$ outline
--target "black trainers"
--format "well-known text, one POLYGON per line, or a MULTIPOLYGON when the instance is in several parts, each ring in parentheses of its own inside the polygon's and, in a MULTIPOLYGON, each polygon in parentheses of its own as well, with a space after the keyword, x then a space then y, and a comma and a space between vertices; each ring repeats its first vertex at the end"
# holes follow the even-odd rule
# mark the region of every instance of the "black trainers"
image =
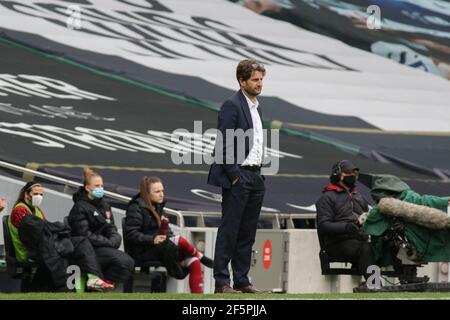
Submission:
POLYGON ((209 258, 204 255, 203 255, 201 259, 200 258, 200 262, 204 265, 209 268, 213 268, 214 266, 214 262, 213 260, 209 258))

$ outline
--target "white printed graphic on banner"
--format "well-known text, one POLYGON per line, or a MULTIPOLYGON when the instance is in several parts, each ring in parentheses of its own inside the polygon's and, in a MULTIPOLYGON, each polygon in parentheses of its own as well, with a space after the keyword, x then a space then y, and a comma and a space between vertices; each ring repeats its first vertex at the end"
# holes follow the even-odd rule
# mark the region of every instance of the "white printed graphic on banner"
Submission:
POLYGON ((35 34, 68 46, 83 50, 122 57, 134 63, 172 73, 197 76, 215 84, 232 90, 236 89, 235 68, 238 61, 245 57, 252 57, 267 65, 267 72, 263 94, 267 96, 275 96, 303 108, 326 114, 358 117, 376 127, 386 130, 439 131, 450 131, 450 114, 448 110, 450 98, 450 83, 444 79, 399 65, 392 61, 346 45, 339 41, 298 28, 287 23, 261 16, 228 1, 218 0, 120 0, 114 1, 90 0, 80 4, 74 17, 67 1, 31 0, 0 1, 0 19, 2 28, 35 34))

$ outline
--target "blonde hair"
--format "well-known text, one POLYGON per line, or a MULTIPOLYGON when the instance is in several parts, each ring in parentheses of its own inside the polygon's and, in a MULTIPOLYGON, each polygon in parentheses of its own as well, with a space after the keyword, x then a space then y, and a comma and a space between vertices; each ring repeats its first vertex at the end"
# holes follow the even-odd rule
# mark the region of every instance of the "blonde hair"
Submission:
POLYGON ((148 208, 152 213, 156 219, 159 227, 160 223, 161 225, 161 218, 154 208, 151 201, 150 194, 151 189, 151 185, 155 183, 162 183, 162 180, 158 177, 151 176, 153 177, 151 177, 145 176, 141 178, 140 189, 140 194, 141 196, 144 200, 147 205, 148 208))
POLYGON ((85 167, 83 171, 83 186, 86 187, 91 182, 92 178, 97 177, 102 177, 97 173, 95 172, 91 169, 87 167, 85 167))

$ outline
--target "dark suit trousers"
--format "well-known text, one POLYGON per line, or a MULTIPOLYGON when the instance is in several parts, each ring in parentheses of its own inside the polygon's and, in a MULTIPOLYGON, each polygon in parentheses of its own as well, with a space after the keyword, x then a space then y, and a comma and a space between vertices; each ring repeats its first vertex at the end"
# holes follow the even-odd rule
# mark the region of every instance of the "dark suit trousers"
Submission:
POLYGON ((239 181, 229 189, 222 189, 222 219, 218 231, 216 241, 214 261, 214 274, 216 286, 230 285, 230 276, 228 265, 231 261, 233 276, 234 287, 242 287, 250 285, 248 274, 250 268, 252 247, 255 240, 258 219, 262 205, 265 191, 264 181, 259 172, 248 171, 241 169, 241 173, 239 181))

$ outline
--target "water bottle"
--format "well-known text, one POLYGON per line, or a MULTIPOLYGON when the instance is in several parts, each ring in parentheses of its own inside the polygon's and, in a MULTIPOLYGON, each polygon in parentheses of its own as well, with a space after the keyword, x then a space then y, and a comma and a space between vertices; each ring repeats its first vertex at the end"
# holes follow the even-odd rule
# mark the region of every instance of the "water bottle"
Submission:
POLYGON ((169 219, 165 216, 163 215, 161 218, 161 222, 159 230, 159 235, 167 235, 169 227, 169 219))

